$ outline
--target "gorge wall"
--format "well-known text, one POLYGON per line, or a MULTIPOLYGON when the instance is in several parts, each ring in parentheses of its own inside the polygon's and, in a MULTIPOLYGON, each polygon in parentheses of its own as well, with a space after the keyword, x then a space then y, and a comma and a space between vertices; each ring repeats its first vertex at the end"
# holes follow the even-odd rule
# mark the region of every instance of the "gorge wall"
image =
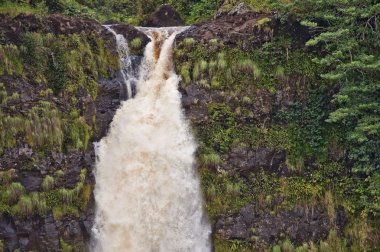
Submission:
MULTIPOLYGON (((195 25, 176 37, 174 55, 176 71, 181 77, 180 88, 182 105, 198 142, 197 163, 207 212, 211 221, 214 251, 263 251, 274 248, 304 251, 325 248, 329 251, 344 251, 349 246, 354 252, 377 247, 379 240, 378 221, 358 214, 356 207, 360 199, 359 180, 349 177, 350 163, 339 132, 326 123, 327 112, 332 110, 330 101, 338 88, 320 79, 320 66, 313 62, 313 49, 304 46, 311 35, 305 27, 290 19, 282 22, 276 18, 274 13, 255 13, 241 7, 226 13, 221 13, 213 20, 195 25)), ((104 137, 120 103, 126 96, 125 91, 120 85, 119 61, 114 36, 94 20, 53 15, 42 18, 32 15, 9 16, 0 14, 0 200, 0 251, 86 251, 94 220, 94 175, 95 154, 92 143, 104 137)), ((131 43, 131 53, 141 58, 149 38, 131 26, 119 24, 113 28, 131 43)), ((153 18, 155 25, 161 25, 153 18)))

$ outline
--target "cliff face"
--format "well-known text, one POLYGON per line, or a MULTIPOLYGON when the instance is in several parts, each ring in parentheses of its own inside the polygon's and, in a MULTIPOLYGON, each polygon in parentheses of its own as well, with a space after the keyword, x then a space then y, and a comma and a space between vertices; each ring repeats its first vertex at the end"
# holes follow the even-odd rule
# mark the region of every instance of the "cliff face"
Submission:
POLYGON ((293 244, 316 242, 326 239, 331 229, 343 230, 346 223, 344 208, 339 207, 341 214, 331 220, 331 215, 337 216, 335 207, 332 213, 328 213, 327 206, 322 203, 321 188, 310 189, 309 175, 305 168, 317 165, 312 155, 305 157, 303 153, 293 154, 294 148, 305 143, 300 140, 291 140, 301 133, 300 125, 278 119, 281 113, 287 113, 297 101, 303 109, 307 109, 314 81, 318 74, 316 66, 311 62, 302 46, 310 36, 299 24, 290 22, 283 26, 270 14, 260 14, 247 11, 240 13, 232 11, 211 21, 194 26, 179 36, 176 57, 177 72, 181 74, 183 79, 181 87, 183 95, 183 103, 188 116, 192 120, 199 142, 198 158, 206 200, 206 206, 213 223, 215 246, 217 250, 227 249, 229 241, 236 240, 248 248, 259 250, 289 238, 293 244), (289 40, 282 46, 279 39, 289 40), (300 180, 295 189, 291 184, 300 180), (264 46, 273 46, 268 51, 264 46))
POLYGON ((368 247, 376 247, 378 238, 370 239, 358 235, 358 229, 363 230, 372 237, 379 237, 374 228, 376 221, 359 217, 359 212, 349 207, 355 205, 360 197, 355 188, 360 179, 349 172, 352 165, 348 160, 347 151, 342 143, 340 130, 325 121, 333 108, 331 101, 337 87, 319 77, 323 69, 312 60, 319 52, 317 48, 306 48, 305 43, 312 37, 308 30, 290 18, 284 22, 276 19, 275 15, 254 13, 240 6, 227 13, 220 13, 214 20, 195 25, 177 37, 175 56, 177 73, 182 76, 181 90, 183 97, 183 105, 192 124, 199 143, 198 163, 205 199, 205 205, 213 226, 215 251, 263 251, 269 248, 285 251, 304 250, 328 247, 333 251, 339 249, 360 249, 360 239, 368 240, 368 247), (351 240, 350 244, 343 245, 345 240, 351 240))
MULTIPOLYGON (((0 239, 0 251, 13 251, 18 248, 22 251, 57 251, 67 249, 85 250, 89 239, 93 220, 94 206, 92 191, 95 182, 92 172, 94 165, 95 155, 92 142, 104 136, 123 95, 118 76, 119 60, 113 35, 109 33, 97 22, 93 20, 52 15, 42 18, 32 15, 21 14, 13 18, 1 14, 0 21, 1 44, 0 49, 0 123, 1 127, 0 144, 0 239)), ((120 32, 128 33, 131 39, 138 37, 146 42, 147 38, 132 27, 125 25, 118 25, 120 32)))
MULTIPOLYGON (((214 20, 197 24, 177 37, 174 57, 177 71, 182 77, 180 88, 183 106, 192 125, 199 144, 197 156, 206 209, 212 224, 215 251, 263 251, 268 248, 311 249, 324 246, 334 252, 341 246, 359 250, 364 243, 367 248, 376 247, 379 238, 375 220, 358 216, 355 206, 360 197, 356 190, 357 179, 349 174, 350 164, 338 130, 325 122, 332 105, 330 101, 337 88, 319 78, 320 67, 312 61, 314 51, 303 46, 310 37, 309 31, 294 21, 281 22, 272 14, 254 13, 241 6, 227 13, 220 13, 214 20)), ((119 61, 113 36, 97 22, 93 20, 52 15, 44 18, 23 14, 13 18, 0 14, 0 213, 0 250, 11 251, 18 248, 22 251, 84 250, 89 242, 94 210, 92 190, 95 182, 93 175, 95 155, 92 143, 104 136, 116 110, 125 95, 118 79, 119 61)), ((139 41, 132 52, 140 56, 149 39, 131 26, 119 24, 114 29, 131 41, 139 41)))

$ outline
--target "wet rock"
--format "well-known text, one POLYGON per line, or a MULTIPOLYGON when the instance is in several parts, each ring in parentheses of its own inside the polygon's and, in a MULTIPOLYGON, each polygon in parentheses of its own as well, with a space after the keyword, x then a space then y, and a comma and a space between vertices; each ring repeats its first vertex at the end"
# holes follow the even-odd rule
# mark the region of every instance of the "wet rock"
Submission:
POLYGON ((18 239, 16 231, 10 217, 4 215, 0 215, 0 239, 5 241, 6 244, 6 248, 10 251, 14 251, 18 246, 18 239))
POLYGON ((184 22, 180 16, 180 15, 174 8, 169 5, 162 5, 150 15, 144 25, 144 26, 151 27, 162 27, 179 26, 183 26, 184 22))
MULTIPOLYGON (((131 41, 136 38, 139 38, 141 41, 141 48, 144 48, 146 45, 150 40, 145 34, 134 27, 130 25, 126 24, 114 24, 116 25, 112 25, 112 29, 116 31, 116 33, 121 34, 125 37, 127 41, 131 41)), ((107 33, 113 37, 113 36, 109 31, 105 30, 104 32, 107 33)))
POLYGON ((65 241, 70 243, 71 244, 78 244, 84 241, 83 236, 82 229, 81 229, 79 221, 73 220, 69 220, 71 221, 65 221, 61 226, 61 236, 65 241))
POLYGON ((46 219, 45 217, 44 221, 40 236, 41 236, 41 244, 43 248, 49 251, 56 251, 59 247, 59 233, 52 215, 50 214, 46 219))
POLYGON ((116 80, 104 80, 99 83, 99 87, 98 96, 95 103, 96 109, 96 124, 99 130, 96 135, 97 135, 96 140, 100 140, 101 137, 107 134, 108 126, 112 120, 115 113, 120 104, 120 98, 121 88, 120 83, 116 80), (119 101, 116 103, 112 101, 119 101))
POLYGON ((22 184, 28 192, 30 192, 40 190, 42 181, 42 178, 40 174, 38 173, 28 173, 21 178, 21 182, 22 184))

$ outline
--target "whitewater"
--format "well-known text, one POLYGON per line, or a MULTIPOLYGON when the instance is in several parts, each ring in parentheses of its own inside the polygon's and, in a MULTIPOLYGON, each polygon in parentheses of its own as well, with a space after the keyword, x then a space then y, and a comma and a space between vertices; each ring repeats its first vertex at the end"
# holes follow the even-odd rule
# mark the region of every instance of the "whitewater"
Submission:
MULTIPOLYGON (((203 210, 199 181, 195 167, 195 158, 196 144, 181 106, 181 96, 178 90, 179 76, 175 74, 172 56, 173 44, 176 34, 185 30, 183 27, 170 28, 138 28, 151 38, 151 42, 146 46, 144 57, 137 77, 136 95, 123 102, 113 118, 108 135, 96 144, 97 159, 95 172, 96 184, 94 192, 96 204, 95 224, 93 228, 93 238, 92 251, 122 251, 143 252, 198 251, 211 251, 210 239, 211 229, 203 210)), ((127 43, 119 38, 118 42, 127 43)), ((131 87, 127 87, 131 95, 131 87)), ((128 79, 128 73, 123 78, 128 79)))

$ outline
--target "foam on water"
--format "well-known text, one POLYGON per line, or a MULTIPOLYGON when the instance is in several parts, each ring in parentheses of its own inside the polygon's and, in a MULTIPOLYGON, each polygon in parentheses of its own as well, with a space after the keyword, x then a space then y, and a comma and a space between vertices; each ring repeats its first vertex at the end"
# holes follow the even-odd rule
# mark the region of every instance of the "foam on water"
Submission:
POLYGON ((135 97, 122 103, 111 124, 109 134, 96 145, 97 153, 95 198, 96 202, 96 212, 95 225, 93 229, 94 239, 92 251, 127 251, 138 252, 163 251, 161 252, 180 251, 202 252, 211 250, 210 239, 211 229, 203 210, 199 181, 194 167, 196 146, 181 107, 181 96, 178 90, 179 78, 174 71, 172 56, 172 47, 176 34, 187 28, 139 28, 153 40, 146 47, 137 83, 137 93, 135 97))

